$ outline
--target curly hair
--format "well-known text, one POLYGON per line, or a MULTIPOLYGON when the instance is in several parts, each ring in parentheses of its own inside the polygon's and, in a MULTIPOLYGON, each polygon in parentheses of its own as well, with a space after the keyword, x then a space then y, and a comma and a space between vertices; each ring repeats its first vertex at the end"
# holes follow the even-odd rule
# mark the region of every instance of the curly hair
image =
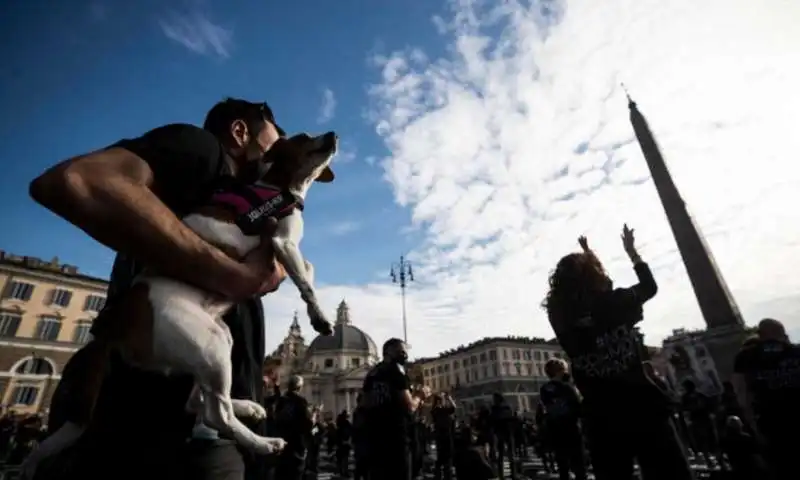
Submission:
POLYGON ((569 254, 560 259, 549 278, 549 290, 541 306, 547 311, 551 325, 556 333, 586 314, 592 300, 597 293, 607 290, 610 285, 610 281, 601 262, 592 252, 569 254))

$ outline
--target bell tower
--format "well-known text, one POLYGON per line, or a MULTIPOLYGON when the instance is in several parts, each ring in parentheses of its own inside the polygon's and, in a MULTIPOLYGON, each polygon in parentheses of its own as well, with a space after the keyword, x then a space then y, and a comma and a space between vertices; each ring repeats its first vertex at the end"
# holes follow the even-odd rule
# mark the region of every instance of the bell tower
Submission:
POLYGON ((351 323, 349 307, 344 299, 343 299, 337 308, 336 325, 350 325, 351 323))

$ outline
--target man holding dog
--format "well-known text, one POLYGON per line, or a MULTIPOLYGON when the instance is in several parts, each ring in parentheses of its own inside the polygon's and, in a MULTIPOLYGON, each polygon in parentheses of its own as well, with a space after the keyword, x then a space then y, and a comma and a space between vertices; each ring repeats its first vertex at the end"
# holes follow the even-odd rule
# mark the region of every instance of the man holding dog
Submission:
MULTIPOLYGON (((30 195, 38 202, 118 253, 113 267, 106 308, 97 319, 95 333, 99 342, 114 320, 115 302, 129 287, 144 266, 239 303, 224 317, 233 338, 233 397, 263 402, 264 317, 259 297, 276 289, 285 275, 274 257, 269 241, 242 261, 237 261, 198 237, 180 221, 180 217, 205 202, 216 181, 225 175, 255 181, 266 168, 263 156, 284 135, 267 104, 228 99, 212 107, 202 128, 177 123, 157 128, 138 138, 123 140, 109 147, 62 162, 31 182, 30 195)), ((72 468, 62 476, 124 479, 145 478, 152 480, 181 478, 235 480, 246 478, 259 478, 263 460, 239 451, 232 441, 216 437, 215 432, 194 428, 195 417, 186 413, 185 405, 193 384, 193 378, 163 376, 126 366, 112 351, 90 421, 77 445, 72 450, 72 468)), ((103 358, 95 368, 105 367, 103 358)), ((248 425, 258 431, 264 426, 248 425)))

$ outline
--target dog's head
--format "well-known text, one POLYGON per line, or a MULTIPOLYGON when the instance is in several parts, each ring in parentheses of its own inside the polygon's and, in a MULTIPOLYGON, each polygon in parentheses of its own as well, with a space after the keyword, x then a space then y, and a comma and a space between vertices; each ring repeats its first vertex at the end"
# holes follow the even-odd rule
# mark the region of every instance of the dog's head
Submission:
POLYGON ((329 166, 338 149, 338 137, 333 131, 314 137, 302 133, 286 139, 282 139, 275 143, 268 153, 265 160, 272 165, 262 179, 263 182, 291 190, 304 195, 314 181, 325 183, 333 182, 335 175, 329 166))

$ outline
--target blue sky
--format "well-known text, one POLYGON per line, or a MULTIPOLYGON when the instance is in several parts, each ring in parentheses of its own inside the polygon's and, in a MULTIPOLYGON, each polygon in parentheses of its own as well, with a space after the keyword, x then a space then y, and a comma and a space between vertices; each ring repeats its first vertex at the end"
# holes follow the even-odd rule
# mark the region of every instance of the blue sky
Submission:
MULTIPOLYGON (((790 152, 800 151, 800 97, 796 92, 800 61, 800 6, 797 2, 732 0, 528 0, 495 2, 489 0, 275 1, 168 0, 71 2, 7 1, 0 22, 3 49, 0 97, 5 114, 0 119, 0 214, 4 220, 0 248, 20 254, 59 258, 100 277, 108 274, 112 255, 72 227, 33 204, 26 194, 28 182, 51 164, 169 122, 201 123, 207 108, 226 95, 270 101, 282 125, 290 131, 336 130, 344 142, 333 185, 316 185, 309 194, 303 252, 315 264, 322 307, 331 312, 346 297, 355 321, 379 342, 401 334, 399 291, 388 279, 388 265, 405 252, 414 261, 417 277, 408 294, 409 337, 414 355, 429 355, 489 335, 552 335, 539 304, 547 289, 547 275, 561 256, 577 249, 575 237, 585 233, 619 286, 634 282, 634 276, 618 242, 623 222, 635 227, 642 256, 651 263, 660 288, 658 296, 646 305, 643 327, 648 343, 657 343, 677 328, 703 327, 703 320, 640 151, 634 142, 621 82, 626 85, 655 130, 678 188, 706 237, 719 266, 749 324, 765 316, 786 320, 792 330, 800 329, 800 259, 797 255, 800 171, 790 152)), ((294 310, 305 310, 292 284, 265 298, 268 342, 274 346, 285 333, 294 310)))
POLYGON ((207 108, 226 96, 269 101, 283 127, 290 131, 337 131, 344 140, 336 184, 317 186, 310 194, 304 250, 315 262, 320 281, 363 282, 387 270, 390 262, 410 247, 401 230, 409 214, 394 205, 393 195, 379 165, 365 161, 387 154, 365 117, 369 82, 381 72, 368 59, 383 49, 402 48, 409 39, 436 47, 441 43, 430 20, 438 2, 385 1, 381 10, 365 11, 359 2, 267 2, 156 2, 49 2, 37 0, 9 3, 0 22, 5 37, 3 59, 5 75, 0 80, 0 99, 6 112, 16 112, 0 119, 0 131, 7 140, 0 148, 5 169, 0 190, 0 213, 10 221, 0 236, 0 249, 48 258, 56 256, 93 274, 106 276, 112 257, 84 234, 35 205, 27 195, 27 183, 49 165, 172 121, 201 124, 207 108), (195 51, 166 34, 170 27, 180 26, 183 19, 199 31, 203 20, 218 26, 219 31, 207 34, 222 42, 219 51, 207 46, 210 39, 201 37, 195 51), (334 106, 327 121, 320 123, 326 91, 331 92, 334 106), (335 253, 344 247, 361 252, 347 257, 335 253), (380 218, 381 228, 370 228, 380 218))

